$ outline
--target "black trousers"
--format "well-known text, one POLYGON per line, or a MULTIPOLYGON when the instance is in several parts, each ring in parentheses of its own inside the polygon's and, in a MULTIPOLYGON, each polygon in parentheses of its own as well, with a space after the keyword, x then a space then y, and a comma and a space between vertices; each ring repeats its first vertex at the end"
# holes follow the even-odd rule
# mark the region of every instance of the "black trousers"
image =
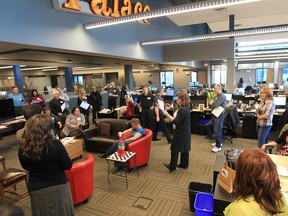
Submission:
POLYGON ((94 108, 94 107, 93 105, 92 113, 93 117, 92 121, 95 122, 96 118, 97 120, 99 109, 98 108, 94 108))
POLYGON ((152 130, 153 130, 153 121, 155 121, 154 116, 154 110, 146 109, 142 109, 142 113, 141 111, 142 115, 143 125, 144 128, 148 128, 152 130))
POLYGON ((116 108, 116 104, 117 98, 113 97, 108 97, 108 107, 110 110, 114 110, 116 108))
MULTIPOLYGON (((186 153, 180 153, 180 162, 179 166, 184 167, 182 168, 187 168, 189 165, 189 152, 184 152, 186 153)), ((179 152, 173 152, 171 151, 170 167, 175 170, 176 169, 178 160, 179 152)))
POLYGON ((158 129, 159 127, 163 129, 162 130, 164 134, 167 139, 168 142, 170 143, 172 139, 169 133, 165 123, 164 116, 160 114, 159 117, 160 118, 159 122, 156 122, 156 117, 153 121, 154 125, 153 126, 153 139, 157 139, 158 129))

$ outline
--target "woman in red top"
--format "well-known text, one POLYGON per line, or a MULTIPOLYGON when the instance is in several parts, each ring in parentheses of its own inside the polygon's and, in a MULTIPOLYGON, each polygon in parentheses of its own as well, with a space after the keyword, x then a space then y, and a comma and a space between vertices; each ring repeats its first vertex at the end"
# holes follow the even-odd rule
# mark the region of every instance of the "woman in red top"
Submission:
POLYGON ((128 98, 126 100, 127 111, 123 113, 123 115, 132 116, 134 113, 134 103, 132 99, 128 98))
POLYGON ((29 104, 32 105, 30 104, 35 104, 41 106, 41 107, 45 107, 45 98, 40 94, 37 93, 39 92, 35 89, 33 89, 31 93, 31 95, 28 101, 29 104))

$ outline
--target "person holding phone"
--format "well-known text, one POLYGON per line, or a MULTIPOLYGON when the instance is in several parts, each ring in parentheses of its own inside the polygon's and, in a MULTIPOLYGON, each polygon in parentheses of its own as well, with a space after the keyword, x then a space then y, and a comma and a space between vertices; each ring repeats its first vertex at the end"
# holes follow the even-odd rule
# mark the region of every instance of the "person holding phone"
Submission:
POLYGON ((104 90, 108 92, 108 107, 111 111, 115 109, 117 104, 117 99, 119 96, 119 89, 115 87, 115 82, 111 81, 113 82, 108 83, 104 88, 104 90))

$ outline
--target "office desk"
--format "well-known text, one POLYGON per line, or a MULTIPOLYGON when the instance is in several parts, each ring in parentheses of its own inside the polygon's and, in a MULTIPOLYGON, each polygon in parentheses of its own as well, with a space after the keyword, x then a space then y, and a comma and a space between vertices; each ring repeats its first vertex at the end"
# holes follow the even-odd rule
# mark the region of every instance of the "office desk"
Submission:
MULTIPOLYGON (((215 185, 214 198, 214 212, 213 210, 214 215, 224 215, 223 212, 228 205, 232 202, 233 202, 232 194, 230 194, 227 192, 217 183, 216 186, 215 185)), ((218 176, 217 178, 217 182, 218 182, 218 176)))

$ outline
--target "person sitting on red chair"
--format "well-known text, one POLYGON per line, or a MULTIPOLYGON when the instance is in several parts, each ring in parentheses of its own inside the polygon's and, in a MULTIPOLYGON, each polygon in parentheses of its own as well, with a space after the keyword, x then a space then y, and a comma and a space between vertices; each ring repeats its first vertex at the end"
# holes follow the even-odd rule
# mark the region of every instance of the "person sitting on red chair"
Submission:
MULTIPOLYGON (((129 129, 124 131, 123 134, 127 133, 132 131, 131 136, 128 138, 124 140, 124 143, 125 147, 127 146, 134 141, 139 140, 137 139, 141 138, 146 135, 146 131, 142 127, 140 122, 139 119, 135 118, 134 118, 131 120, 132 128, 129 129)), ((116 152, 118 148, 118 144, 122 141, 118 140, 116 140, 110 148, 103 154, 98 153, 97 155, 101 158, 105 158, 116 152)), ((115 168, 112 172, 112 173, 116 173, 123 169, 122 164, 118 163, 115 164, 115 168)))

